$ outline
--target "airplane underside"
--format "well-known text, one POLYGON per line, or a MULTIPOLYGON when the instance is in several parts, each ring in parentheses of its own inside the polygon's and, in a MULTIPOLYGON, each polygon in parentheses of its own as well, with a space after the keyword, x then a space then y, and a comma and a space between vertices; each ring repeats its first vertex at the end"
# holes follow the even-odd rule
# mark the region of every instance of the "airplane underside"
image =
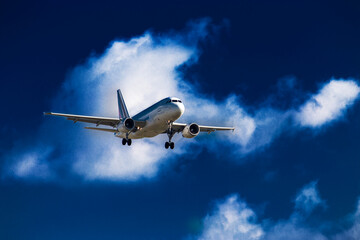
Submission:
POLYGON ((178 111, 168 108, 162 107, 156 111, 156 113, 149 117, 149 118, 146 122, 146 126, 142 128, 136 130, 129 133, 123 132, 119 132, 114 134, 116 137, 123 138, 122 143, 124 145, 128 145, 130 146, 132 142, 131 139, 151 138, 163 133, 168 133, 169 141, 165 143, 165 148, 169 148, 174 149, 174 143, 170 141, 175 132, 171 132, 171 123, 178 119, 181 115, 178 111))

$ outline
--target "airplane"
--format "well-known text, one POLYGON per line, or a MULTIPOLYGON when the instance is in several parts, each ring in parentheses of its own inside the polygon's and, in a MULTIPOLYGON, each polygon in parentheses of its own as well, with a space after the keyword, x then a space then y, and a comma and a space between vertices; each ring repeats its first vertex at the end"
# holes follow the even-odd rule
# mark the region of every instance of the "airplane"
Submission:
POLYGON ((205 126, 194 123, 188 124, 174 122, 182 116, 185 110, 184 105, 180 99, 175 97, 168 97, 159 101, 142 111, 132 117, 129 114, 121 91, 118 88, 117 94, 119 118, 98 117, 94 116, 77 115, 49 112, 45 112, 44 115, 48 115, 65 117, 75 123, 78 122, 83 122, 96 124, 96 127, 85 127, 85 129, 95 130, 109 132, 113 133, 117 137, 122 138, 122 144, 130 146, 132 142, 132 139, 137 139, 154 137, 160 134, 167 134, 169 141, 165 143, 165 148, 174 149, 175 144, 171 140, 175 133, 182 133, 182 136, 186 138, 194 138, 201 132, 205 132, 209 133, 217 131, 221 131, 230 130, 234 131, 235 127, 227 127, 205 126), (99 125, 110 126, 107 128, 98 128, 99 125))

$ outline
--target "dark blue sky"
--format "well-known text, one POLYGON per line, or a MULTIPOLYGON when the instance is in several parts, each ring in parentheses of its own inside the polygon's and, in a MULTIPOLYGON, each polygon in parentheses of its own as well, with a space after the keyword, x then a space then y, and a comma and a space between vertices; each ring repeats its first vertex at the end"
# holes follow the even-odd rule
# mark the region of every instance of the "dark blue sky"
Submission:
MULTIPOLYGON (((4 173, 6 157, 19 142, 30 141, 44 119, 41 112, 49 110, 67 75, 78 65, 84 63, 89 56, 102 54, 112 40, 136 37, 149 30, 158 35, 172 31, 182 31, 189 21, 209 16, 214 24, 222 26, 220 30, 198 45, 201 53, 198 63, 182 69, 185 79, 199 87, 200 93, 222 99, 233 93, 241 95, 241 101, 250 110, 269 104, 283 110, 299 105, 333 77, 360 79, 360 2, 353 1, 225 1, 221 3, 174 1, 155 2, 85 1, 72 2, 49 1, 33 3, 28 1, 3 1, 0 5, 0 71, 1 75, 0 102, 1 111, 0 168, 4 173), (277 88, 280 79, 296 77, 295 90, 282 95, 277 88)), ((292 212, 296 193, 305 185, 312 181, 318 181, 317 186, 322 198, 326 200, 326 210, 315 212, 315 219, 336 225, 354 211, 360 192, 360 155, 359 148, 360 128, 360 104, 355 102, 342 119, 329 124, 325 128, 283 131, 268 147, 245 156, 230 156, 241 159, 242 164, 204 150, 193 158, 190 154, 176 158, 173 164, 166 165, 154 179, 131 182, 84 182, 76 177, 55 182, 32 181, 2 177, 0 184, 0 239, 181 239, 191 234, 201 233, 201 221, 211 210, 215 201, 236 192, 248 203, 261 219, 286 219, 292 212)), ((323 230, 326 234, 341 231, 342 227, 323 230)), ((220 145, 218 151, 229 151, 220 145)), ((309 225, 316 228, 317 224, 310 221, 309 225)), ((54 126, 53 131, 62 131, 54 126)))

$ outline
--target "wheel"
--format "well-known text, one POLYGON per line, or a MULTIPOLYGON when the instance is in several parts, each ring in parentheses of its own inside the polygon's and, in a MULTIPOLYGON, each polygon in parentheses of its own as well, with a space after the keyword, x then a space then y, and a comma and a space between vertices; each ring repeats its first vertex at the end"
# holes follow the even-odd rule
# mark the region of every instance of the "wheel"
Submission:
POLYGON ((129 139, 127 141, 129 147, 131 145, 132 141, 133 140, 129 139))
POLYGON ((174 149, 174 142, 171 142, 170 144, 170 148, 173 149, 174 149))
POLYGON ((168 149, 170 144, 168 143, 170 142, 165 142, 165 148, 168 149))
POLYGON ((125 145, 127 142, 125 138, 123 138, 122 141, 122 145, 125 145))

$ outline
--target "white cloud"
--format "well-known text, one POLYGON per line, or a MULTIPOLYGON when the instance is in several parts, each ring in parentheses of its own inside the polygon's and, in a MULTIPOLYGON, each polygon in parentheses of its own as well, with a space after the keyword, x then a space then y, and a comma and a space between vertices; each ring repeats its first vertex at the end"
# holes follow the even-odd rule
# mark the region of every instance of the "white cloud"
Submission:
POLYGON ((216 209, 213 214, 206 216, 204 220, 204 229, 202 234, 197 238, 200 240, 233 240, 237 239, 250 240, 255 240, 260 239, 263 235, 263 231, 260 225, 256 224, 256 216, 254 212, 247 206, 245 202, 241 201, 237 195, 233 195, 228 197, 225 201, 221 202, 217 205, 216 209))
MULTIPOLYGON (((203 221, 204 226, 201 234, 188 239, 208 240, 215 239, 239 239, 246 240, 250 239, 265 240, 301 240, 305 239, 314 240, 320 240, 331 239, 335 240, 352 239, 360 239, 360 199, 355 213, 350 216, 350 227, 339 233, 328 236, 322 232, 324 224, 318 222, 317 226, 311 226, 308 221, 312 218, 311 213, 316 207, 323 206, 325 202, 321 199, 317 188, 317 182, 312 182, 301 189, 296 197, 294 212, 290 215, 288 219, 273 221, 266 219, 259 221, 255 212, 248 206, 246 202, 242 200, 236 195, 231 195, 223 201, 218 202, 213 212, 205 217, 203 221), (307 211, 307 214, 302 214, 304 210, 307 211)), ((338 226, 338 222, 332 223, 338 226)))
MULTIPOLYGON (((90 58, 87 63, 76 67, 66 80, 59 94, 54 101, 52 111, 116 117, 117 113, 116 89, 121 88, 129 111, 133 115, 157 101, 167 96, 177 96, 184 100, 186 107, 186 112, 181 121, 189 123, 194 122, 207 124, 212 123, 231 125, 235 125, 238 129, 230 140, 237 145, 244 146, 248 143, 256 126, 253 118, 248 115, 245 110, 236 103, 236 98, 232 97, 220 103, 202 96, 188 83, 182 79, 181 74, 177 71, 177 67, 183 64, 193 64, 198 57, 197 42, 207 36, 208 19, 193 23, 186 33, 175 35, 165 35, 156 38, 151 32, 127 41, 116 41, 112 43, 102 56, 90 58)), ((163 135, 156 138, 133 141, 131 148, 122 146, 120 140, 106 133, 85 131, 78 125, 76 129, 67 121, 50 118, 42 125, 36 140, 62 153, 54 159, 42 159, 40 163, 45 166, 50 165, 56 176, 56 167, 61 164, 69 166, 75 174, 81 175, 88 180, 102 179, 107 180, 133 181, 143 178, 150 178, 155 176, 160 166, 167 160, 174 158, 180 154, 186 154, 188 145, 196 143, 196 139, 181 141, 176 141, 176 148, 172 151, 166 150, 162 147, 168 136, 163 135), (49 133, 49 129, 53 129, 55 123, 60 130, 49 133)), ((12 160, 12 168, 18 168, 26 163, 25 159, 18 157, 17 161, 12 160)), ((12 171, 16 176, 21 177, 20 171, 12 171)), ((35 147, 32 152, 41 151, 35 147)), ((195 151, 188 154, 196 155, 195 151)), ((31 175, 30 169, 27 175, 31 175)))
POLYGON ((81 123, 75 126, 66 120, 47 117, 37 133, 29 142, 16 145, 7 160, 6 174, 27 178, 39 176, 39 169, 46 173, 43 178, 57 179, 59 171, 64 176, 64 168, 68 171, 65 175, 79 175, 88 180, 132 181, 156 176, 161 166, 181 155, 187 154, 195 156, 206 146, 211 151, 218 152, 214 146, 221 144, 231 145, 231 153, 237 155, 237 160, 249 153, 262 149, 270 144, 284 129, 297 127, 294 123, 294 118, 302 120, 302 116, 323 115, 329 121, 338 117, 335 110, 349 106, 357 94, 359 89, 354 81, 333 80, 312 98, 321 103, 321 107, 311 105, 308 101, 296 114, 293 109, 279 110, 269 106, 253 110, 249 113, 248 108, 240 103, 238 96, 232 95, 220 101, 201 95, 193 85, 183 79, 183 74, 178 71, 178 67, 185 64, 190 65, 196 63, 199 55, 197 43, 207 37, 210 26, 207 18, 190 24, 186 31, 158 36, 150 33, 128 40, 114 41, 102 55, 89 58, 85 64, 77 66, 68 76, 49 110, 57 112, 114 117, 118 116, 117 108, 116 89, 121 88, 129 111, 133 115, 157 101, 167 96, 176 96, 182 99, 186 108, 185 115, 178 121, 188 123, 193 122, 209 125, 224 125, 237 127, 234 133, 215 133, 216 137, 202 137, 181 140, 175 135, 176 146, 174 151, 165 150, 163 146, 168 136, 162 135, 155 138, 133 141, 131 148, 121 145, 121 140, 107 133, 84 130, 81 123), (197 146, 197 152, 188 148, 198 141, 202 141, 197 146), (35 146, 45 146, 50 152, 42 157, 43 148, 35 146), (333 113, 329 119, 329 112, 333 113), (22 156, 33 156, 27 158, 22 156))
MULTIPOLYGON (((164 97, 175 96, 185 99, 187 107, 187 119, 194 121, 199 119, 198 111, 207 112, 216 116, 215 112, 219 113, 221 109, 213 101, 198 97, 191 85, 183 81, 177 67, 183 64, 193 64, 197 58, 197 42, 207 36, 208 20, 204 19, 199 21, 191 23, 186 32, 179 34, 171 34, 158 37, 150 33, 146 33, 142 36, 126 41, 116 41, 112 43, 102 56, 90 58, 86 63, 75 68, 66 80, 61 90, 54 101, 51 111, 118 117, 117 106, 116 89, 121 88, 129 111, 133 115, 164 97)), ((158 171, 160 165, 180 154, 186 154, 188 144, 194 144, 194 140, 176 142, 176 148, 170 152, 162 147, 167 139, 166 134, 152 139, 135 140, 130 148, 121 144, 121 139, 115 138, 111 134, 84 130, 79 125, 74 128, 71 123, 61 119, 48 118, 40 128, 38 135, 29 145, 39 142, 60 154, 54 154, 46 158, 31 160, 25 159, 20 155, 28 155, 28 150, 23 150, 20 144, 8 160, 11 169, 10 174, 20 177, 24 176, 24 166, 26 166, 26 176, 36 175, 34 165, 49 166, 53 176, 57 176, 57 168, 66 166, 72 169, 72 173, 82 176, 87 180, 99 179, 117 181, 132 181, 144 178, 154 177, 158 171)), ((41 153, 42 149, 34 146, 30 151, 35 154, 41 153)), ((192 155, 197 153, 192 151, 192 155)))
POLYGON ((310 100, 308 101, 302 106, 297 114, 297 119, 302 126, 314 127, 318 127, 324 124, 334 120, 340 117, 348 107, 350 107, 358 97, 360 90, 360 88, 356 82, 352 80, 337 80, 333 79, 328 83, 320 90, 318 94, 312 96, 310 100))

